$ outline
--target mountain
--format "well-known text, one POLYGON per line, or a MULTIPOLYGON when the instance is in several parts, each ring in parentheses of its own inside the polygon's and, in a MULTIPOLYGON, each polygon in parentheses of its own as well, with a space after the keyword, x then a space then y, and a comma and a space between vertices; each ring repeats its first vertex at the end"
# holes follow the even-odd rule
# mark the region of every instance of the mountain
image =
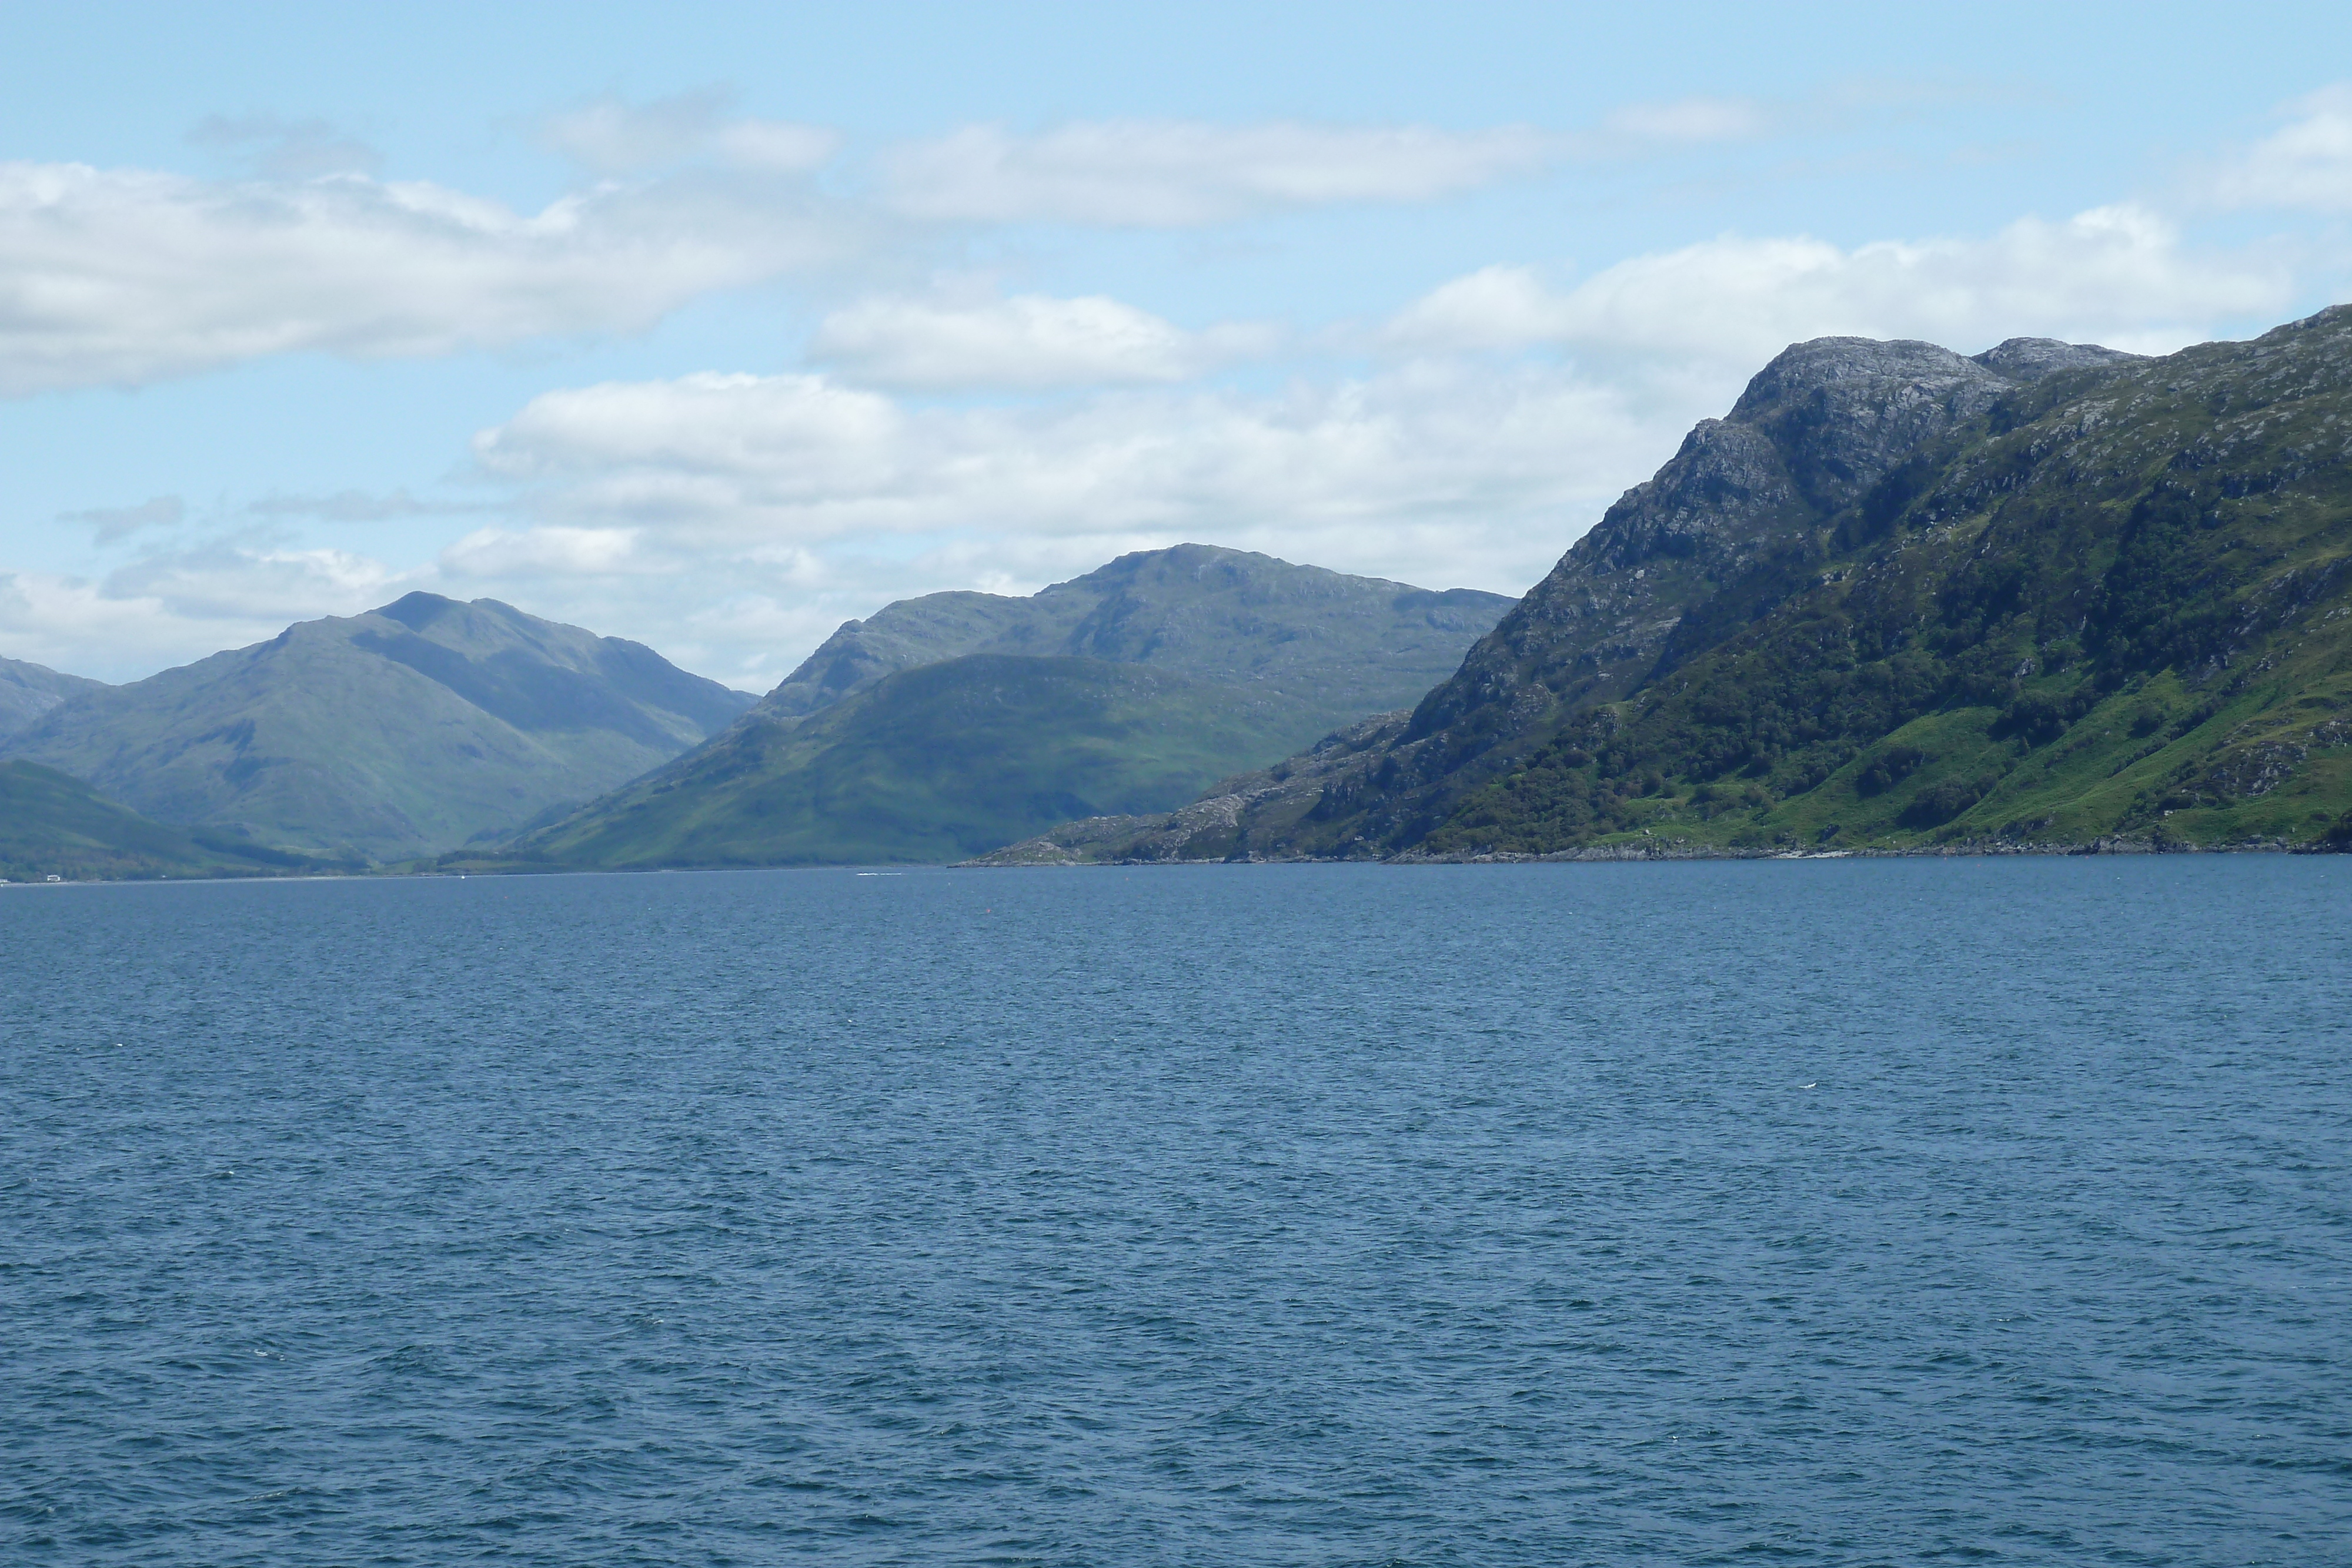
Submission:
POLYGON ((68 880, 264 875, 325 868, 298 855, 269 850, 224 835, 175 829, 151 821, 101 797, 78 779, 22 760, 0 761, 0 881, 37 882, 53 875, 68 880))
POLYGON ((1225 781, 1178 815, 1066 825, 992 858, 1003 862, 1265 857, 1389 857, 2326 843, 2352 831, 2352 308, 2336 308, 2247 342, 2206 344, 2157 360, 2028 339, 1967 359, 1925 343, 1833 339, 1792 346, 1759 374, 1725 420, 1702 422, 1656 476, 1626 495, 1413 712, 1340 734, 1271 769, 1225 781))
POLYGON ((1143 666, 1087 659, 975 654, 893 674, 796 725, 765 722, 739 726, 689 759, 630 786, 516 846, 522 855, 546 863, 617 867, 942 862, 982 853, 1069 815, 1150 810, 1189 799, 1207 781, 1292 748, 1317 723, 1291 698, 1143 666))
POLYGON ((73 696, 106 689, 103 683, 75 675, 66 674, 29 663, 0 657, 0 739, 23 730, 57 705, 73 696))
POLYGON ((1446 672, 1513 601, 1468 590, 1438 592, 1209 547, 1189 545, 1134 555, 1027 599, 950 592, 900 602, 842 629, 726 734, 680 760, 506 847, 514 863, 607 866, 934 862, 982 852, 1080 812, 1137 812, 1177 806, 1217 777, 1276 759, 1338 725, 1413 698, 1446 672))
POLYGON ((1289 563, 1257 553, 1186 544, 1122 557, 1094 571, 1022 599, 972 592, 943 592, 893 603, 865 622, 848 622, 757 706, 758 716, 789 722, 803 718, 893 673, 975 653, 1074 657, 1146 665, 1214 681, 1270 689, 1315 708, 1335 724, 1414 699, 1457 664, 1463 649, 1495 624, 1514 601, 1475 590, 1433 591, 1289 563))
POLYGON ((362 615, 298 623, 268 642, 61 702, 0 748, 83 779, 138 812, 170 824, 229 831, 279 848, 373 860, 430 852, 518 827, 549 810, 593 797, 684 752, 734 719, 751 699, 672 666, 646 647, 535 618, 491 600, 464 603, 422 592, 362 615))

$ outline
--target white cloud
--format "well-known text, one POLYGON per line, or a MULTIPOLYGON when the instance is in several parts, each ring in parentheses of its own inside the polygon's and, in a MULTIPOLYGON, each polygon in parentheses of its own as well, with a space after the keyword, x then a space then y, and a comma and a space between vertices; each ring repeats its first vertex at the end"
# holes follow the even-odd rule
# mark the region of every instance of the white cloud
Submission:
POLYGON ((932 141, 904 145, 885 154, 881 165, 887 198, 901 212, 928 220, 983 223, 1040 220, 1125 226, 1180 226, 1225 221, 1271 210, 1347 203, 1427 201, 1537 170, 1554 154, 1553 140, 1525 127, 1456 133, 1423 126, 1350 128, 1283 122, 1232 127, 1192 121, 1116 120, 1071 123, 1034 136, 1017 136, 997 125, 969 126, 932 141))
POLYGON ((1087 550, 1197 538, 1443 585, 1525 586, 1618 491, 1667 455, 1693 410, 1640 408, 1615 391, 1543 366, 1513 371, 1418 363, 1381 377, 1257 398, 1211 392, 1123 392, 1027 407, 919 408, 815 376, 707 375, 572 389, 541 396, 475 444, 487 473, 525 486, 524 504, 551 528, 635 530, 627 573, 666 556, 705 582, 746 581, 821 554, 868 551, 897 559, 985 538, 999 552, 1026 540, 1061 559, 1060 541, 1087 541, 1087 550))
POLYGON ((37 572, 0 573, 0 653, 110 682, 130 680, 227 648, 244 646, 273 636, 293 620, 352 613, 390 601, 406 589, 403 578, 383 563, 351 552, 215 540, 173 551, 154 553, 100 579, 37 572))
POLYGON ((1670 453, 1686 418, 1636 410, 1611 391, 1539 367, 1503 374, 1418 364, 1382 378, 1264 398, 1175 392, 1108 393, 1049 406, 975 410, 914 407, 817 377, 706 376, 583 388, 541 396, 477 443, 486 470, 523 483, 537 528, 478 536, 444 553, 436 568, 444 592, 497 592, 536 612, 645 639, 674 660, 750 690, 772 685, 842 621, 900 598, 952 587, 1025 593, 1129 551, 1195 539, 1423 584, 1523 590, 1621 488, 1670 453))
POLYGON ((2331 214, 2352 213, 2352 84, 2336 84, 2284 106, 2290 122, 2235 160, 2207 170, 2200 183, 2205 195, 2223 206, 2284 208, 2331 214))
POLYGON ((1669 253, 1623 260, 1568 290, 1553 291, 1526 268, 1493 267, 1452 281, 1400 312, 1385 329, 1390 344, 1405 350, 1444 352, 1549 342, 1612 353, 1757 366, 1789 342, 1826 335, 1924 338, 1966 350, 2016 335, 2049 335, 2157 352, 2196 340, 2210 323, 2282 310, 2295 296, 2291 259, 2273 251, 2198 255, 2186 249, 2175 226, 2145 208, 2126 204, 2092 209, 2063 222, 2022 219, 1988 238, 1875 242, 1849 249, 1808 237, 1723 237, 1669 253))
POLYGON ((1229 358, 1267 350, 1276 340, 1266 329, 1234 325, 1195 334, 1120 301, 1099 296, 1063 298, 1029 295, 970 306, 886 298, 860 301, 825 317, 812 342, 812 356, 863 382, 893 387, 940 389, 974 387, 1037 388, 1088 384, 1170 382, 1194 378, 1229 358))
POLYGON ((446 548, 438 558, 439 570, 453 576, 485 579, 519 578, 536 582, 550 577, 584 577, 662 570, 662 563, 645 560, 635 549, 636 528, 541 527, 523 529, 495 528, 476 530, 446 548))
POLYGON ((552 335, 640 329, 693 297, 838 259, 854 244, 848 222, 792 184, 682 177, 652 184, 600 186, 528 214, 441 186, 343 175, 293 182, 208 183, 160 172, 11 162, 0 164, 0 396, 86 384, 132 385, 268 354, 310 350, 358 356, 434 355, 552 335))
POLYGON ((880 484, 908 438, 908 415, 884 395, 839 387, 820 376, 704 372, 662 382, 614 382, 545 393, 530 401, 513 419, 476 437, 474 454, 485 469, 502 478, 527 480, 565 476, 655 475, 680 505, 656 510, 697 510, 692 495, 706 484, 733 484, 742 474, 757 473, 804 497, 880 484))
POLYGON ((102 580, 100 591, 109 600, 146 603, 169 619, 263 624, 276 619, 272 632, 303 614, 350 613, 380 602, 398 575, 382 562, 351 551, 215 539, 148 556, 116 570, 102 580))

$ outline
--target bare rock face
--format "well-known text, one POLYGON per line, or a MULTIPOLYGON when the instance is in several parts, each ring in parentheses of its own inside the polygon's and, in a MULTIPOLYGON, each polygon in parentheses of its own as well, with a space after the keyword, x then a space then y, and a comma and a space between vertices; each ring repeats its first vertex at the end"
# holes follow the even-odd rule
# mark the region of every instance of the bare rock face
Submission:
POLYGON ((2117 365, 2143 357, 2095 345, 2070 344, 2046 338, 2012 338, 1990 350, 1971 357, 1975 362, 2016 382, 2030 384, 2059 371, 2117 365))
POLYGON ((1780 549, 1794 545, 1928 444, 1973 418, 2021 382, 1983 363, 1926 342, 1832 337, 1790 346, 1758 373, 1725 419, 1701 421, 1657 476, 1630 490, 1416 711, 1409 739, 1431 739, 1484 711, 1501 719, 1429 751, 1418 768, 1434 779, 1517 731, 1561 701, 1611 701, 1653 671, 1685 618, 1780 549))

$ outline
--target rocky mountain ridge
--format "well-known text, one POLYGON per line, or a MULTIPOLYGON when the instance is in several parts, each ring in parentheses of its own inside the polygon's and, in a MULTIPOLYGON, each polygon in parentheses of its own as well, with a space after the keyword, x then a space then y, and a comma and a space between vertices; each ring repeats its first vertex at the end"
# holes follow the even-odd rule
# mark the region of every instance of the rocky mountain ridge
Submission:
POLYGON ((1345 733, 1282 765, 1220 785, 1185 820, 1066 825, 995 860, 1534 854, 1679 845, 1696 852, 1861 844, 2075 843, 2137 832, 2187 842, 2238 833, 2324 839, 2337 793, 2344 534, 2352 514, 2352 313, 2339 308, 2245 343, 2208 344, 2159 360, 2023 339, 1968 360, 1927 344, 1828 340, 1791 347, 1758 375, 1726 419, 1702 422, 1654 479, 1631 490, 1413 711, 1345 733), (2260 695, 2252 675, 2291 674, 2260 695))

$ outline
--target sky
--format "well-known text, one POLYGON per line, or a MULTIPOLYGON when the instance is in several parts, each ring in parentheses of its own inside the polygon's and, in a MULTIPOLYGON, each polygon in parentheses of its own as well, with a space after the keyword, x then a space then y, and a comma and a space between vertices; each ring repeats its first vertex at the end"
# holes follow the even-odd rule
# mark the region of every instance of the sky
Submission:
POLYGON ((1823 334, 1923 338, 1969 354, 2023 334, 2156 352, 2256 332, 2352 297, 2352 7, 2128 5, 12 5, 0 68, 0 654, 118 682, 422 591, 482 599, 645 643, 698 674, 763 692, 845 620, 942 588, 1024 594, 1133 550, 1195 540, 1423 585, 1520 592, 1784 345, 1823 334))

